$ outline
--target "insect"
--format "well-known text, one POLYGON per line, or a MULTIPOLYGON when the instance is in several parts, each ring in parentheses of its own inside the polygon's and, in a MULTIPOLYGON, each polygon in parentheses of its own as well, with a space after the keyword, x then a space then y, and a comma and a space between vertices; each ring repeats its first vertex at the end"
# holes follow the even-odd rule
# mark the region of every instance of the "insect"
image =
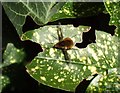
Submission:
POLYGON ((68 50, 72 48, 74 44, 71 38, 67 37, 65 38, 62 40, 61 40, 52 47, 55 48, 60 49, 64 49, 68 50))

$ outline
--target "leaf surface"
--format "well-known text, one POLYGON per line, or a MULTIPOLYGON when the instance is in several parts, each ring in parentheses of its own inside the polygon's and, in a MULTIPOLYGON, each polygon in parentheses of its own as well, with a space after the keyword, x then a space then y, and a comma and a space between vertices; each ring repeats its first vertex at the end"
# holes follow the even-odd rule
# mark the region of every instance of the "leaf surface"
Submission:
POLYGON ((21 36, 23 32, 22 33, 22 28, 25 22, 26 16, 31 16, 34 21, 39 25, 43 25, 50 21, 51 17, 56 13, 57 13, 60 8, 64 5, 64 2, 58 2, 60 3, 55 2, 51 1, 53 2, 45 2, 42 0, 40 1, 42 2, 28 2, 30 1, 25 2, 22 0, 18 0, 21 2, 4 2, 2 3, 6 13, 8 16, 10 20, 13 24, 16 29, 18 34, 20 35, 18 36, 21 36))
MULTIPOLYGON (((44 26, 42 28, 26 32, 22 37, 22 40, 31 40, 31 41, 39 43, 43 48, 44 51, 34 58, 31 63, 26 66, 27 67, 27 71, 33 78, 42 83, 53 87, 71 91, 74 91, 76 86, 80 83, 79 82, 91 75, 98 72, 99 73, 105 73, 106 69, 109 69, 114 67, 118 67, 118 52, 117 37, 113 37, 110 35, 106 33, 102 32, 96 32, 97 38, 96 44, 90 44, 87 48, 81 49, 79 49, 74 46, 73 49, 67 51, 70 57, 69 63, 67 64, 68 63, 64 60, 64 56, 61 51, 61 50, 52 48, 54 44, 58 43, 57 32, 56 26, 44 26)), ((82 31, 90 30, 89 29, 89 27, 82 27, 74 28, 73 26, 69 25, 67 26, 61 26, 64 37, 69 37, 75 42, 81 42, 81 39, 80 39, 82 31)))

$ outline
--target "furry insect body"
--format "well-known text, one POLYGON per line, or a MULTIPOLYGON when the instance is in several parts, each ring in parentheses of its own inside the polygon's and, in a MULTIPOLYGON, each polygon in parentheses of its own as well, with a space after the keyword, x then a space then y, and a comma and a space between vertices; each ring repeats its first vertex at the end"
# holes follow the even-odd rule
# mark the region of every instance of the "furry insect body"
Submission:
POLYGON ((74 44, 71 38, 67 37, 68 38, 63 38, 65 39, 61 40, 52 47, 54 48, 60 49, 64 49, 68 50, 72 48, 74 44))

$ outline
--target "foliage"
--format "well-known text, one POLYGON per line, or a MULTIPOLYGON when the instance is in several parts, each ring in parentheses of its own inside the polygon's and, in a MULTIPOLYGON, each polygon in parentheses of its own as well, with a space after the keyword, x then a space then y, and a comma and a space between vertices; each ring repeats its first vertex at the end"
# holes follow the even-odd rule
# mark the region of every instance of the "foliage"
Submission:
MULTIPOLYGON (((75 45, 72 49, 67 51, 70 57, 69 63, 67 63, 65 59, 64 61, 64 56, 61 51, 62 50, 52 48, 54 44, 58 43, 57 34, 57 29, 56 25, 52 26, 45 26, 48 22, 52 22, 59 19, 76 17, 75 12, 74 10, 73 12, 74 7, 70 7, 75 3, 71 2, 44 2, 41 0, 41 2, 22 2, 24 1, 11 3, 12 2, 3 2, 2 4, 7 15, 14 26, 19 36, 22 41, 29 40, 36 43, 40 44, 43 49, 43 52, 40 52, 29 64, 25 65, 26 69, 30 76, 39 82, 48 86, 64 90, 70 91, 74 91, 77 85, 84 79, 95 73, 102 74, 101 78, 98 79, 101 80, 94 83, 99 83, 97 87, 95 86, 89 86, 88 91, 90 89, 94 91, 119 91, 119 87, 112 87, 115 86, 119 86, 119 77, 117 76, 119 73, 119 59, 120 57, 118 57, 120 54, 118 53, 119 47, 119 40, 120 34, 119 27, 120 19, 119 12, 120 8, 119 6, 120 2, 110 2, 108 1, 104 3, 105 7, 103 9, 103 5, 98 7, 98 10, 100 7, 100 11, 95 12, 95 14, 107 10, 111 17, 110 24, 112 24, 116 26, 117 27, 115 36, 112 36, 104 32, 96 31, 96 35, 97 39, 96 40, 97 44, 91 44, 86 48, 82 49, 78 49, 75 45), (25 22, 26 16, 30 16, 38 25, 42 26, 44 26, 39 28, 28 31, 24 33, 22 32, 22 28, 25 22), (111 69, 115 68, 117 73, 111 74, 110 71, 115 72, 111 70, 111 69), (111 90, 111 88, 115 89, 111 90)), ((8 44, 3 54, 3 62, 0 66, 1 68, 4 67, 9 67, 9 65, 16 63, 18 64, 25 61, 25 53, 24 49, 17 49, 13 44, 9 43, 8 44)), ((88 31, 90 27, 82 26, 80 26, 76 28, 71 25, 63 25, 62 24, 61 29, 65 39, 65 37, 70 37, 73 41, 74 42, 81 42, 82 32, 87 30, 88 31)), ((0 77, 1 78, 4 85, 3 87, 9 83, 9 77, 7 77, 7 79, 4 75, 0 77)), ((92 14, 91 11, 93 10, 89 10, 83 14, 89 15, 88 16, 92 14)), ((78 17, 83 17, 86 15, 83 15, 79 13, 78 17)), ((96 9, 97 5, 92 9, 96 9)), ((85 7, 89 7, 89 3, 88 5, 85 7)), ((82 6, 80 7, 84 6, 85 2, 82 6)))
POLYGON ((8 43, 8 44, 5 51, 4 50, 3 59, 4 59, 2 64, 1 65, 2 67, 7 66, 14 63, 19 63, 23 61, 25 56, 25 54, 23 50, 24 49, 19 49, 15 48, 13 44, 12 43, 8 43), (8 57, 8 55, 9 55, 9 56, 8 57))
POLYGON ((15 27, 20 37, 22 34, 22 27, 24 24, 26 16, 28 16, 28 15, 32 17, 35 22, 40 25, 46 24, 46 23, 50 21, 50 18, 65 4, 63 3, 50 2, 48 3, 49 2, 44 2, 41 0, 41 2, 35 2, 37 3, 29 2, 13 2, 15 3, 9 2, 4 2, 3 5, 6 12, 9 17, 9 18, 15 27))
MULTIPOLYGON (((44 27, 41 29, 30 31, 25 33, 22 38, 25 40, 31 40, 35 42, 40 43, 43 48, 44 46, 44 50, 43 53, 39 53, 37 57, 29 64, 27 66, 27 70, 32 76, 34 78, 40 82, 44 83, 44 84, 56 87, 57 85, 57 88, 62 88, 62 89, 74 91, 75 88, 81 80, 96 72, 101 73, 105 73, 106 69, 110 69, 115 67, 119 67, 118 64, 117 42, 118 42, 116 37, 113 37, 102 32, 96 32, 97 38, 97 44, 93 44, 89 45, 90 46, 85 49, 79 49, 75 47, 73 49, 69 50, 68 50, 71 60, 68 65, 64 60, 64 56, 60 50, 53 49, 52 47, 57 41, 54 34, 54 38, 53 35, 56 31, 52 30, 55 29, 55 26, 51 27, 50 26, 48 27, 44 27), (50 29, 49 34, 49 36, 46 34, 45 33, 49 31, 47 30, 47 31, 43 29, 45 29, 50 29), (39 38, 43 36, 45 37, 42 39, 39 38), (44 31, 44 34, 41 33, 44 31), (111 55, 112 55, 112 57, 108 56, 111 55), (62 83, 62 87, 61 84, 58 83, 62 83), (104 42, 101 41, 104 40, 104 42), (113 45, 115 46, 110 46, 113 45)), ((81 33, 79 30, 83 29, 81 28, 77 29, 70 26, 62 26, 60 27, 64 29, 63 31, 63 35, 66 37, 70 37, 72 38, 74 42, 79 42, 79 37, 81 33), (67 34, 68 32, 66 31, 69 31, 69 34, 67 34), (73 33, 73 31, 77 31, 73 33), (73 36, 70 35, 72 34, 73 36), (72 31, 71 29, 72 27, 72 31)))
POLYGON ((117 26, 117 27, 116 31, 119 37, 120 37, 120 30, 119 32, 120 28, 119 29, 120 26, 120 14, 119 16, 120 12, 119 7, 120 9, 119 5, 120 7, 120 1, 116 2, 118 1, 114 2, 110 2, 109 0, 105 3, 106 9, 109 13, 111 16, 110 24, 113 24, 117 26))

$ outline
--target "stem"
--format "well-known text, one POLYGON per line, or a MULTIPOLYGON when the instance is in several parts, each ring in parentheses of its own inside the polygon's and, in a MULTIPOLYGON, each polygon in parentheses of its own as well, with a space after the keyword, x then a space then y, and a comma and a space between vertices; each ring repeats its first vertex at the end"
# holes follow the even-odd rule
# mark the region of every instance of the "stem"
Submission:
MULTIPOLYGON (((58 28, 57 31, 59 41, 63 39, 63 35, 60 27, 60 22, 59 25, 56 27, 58 28)), ((68 61, 69 59, 70 61, 69 55, 66 49, 61 49, 63 54, 64 54, 64 59, 68 61)))
POLYGON ((66 60, 70 60, 69 54, 68 54, 67 50, 63 49, 62 48, 62 52, 64 55, 64 59, 66 60))

